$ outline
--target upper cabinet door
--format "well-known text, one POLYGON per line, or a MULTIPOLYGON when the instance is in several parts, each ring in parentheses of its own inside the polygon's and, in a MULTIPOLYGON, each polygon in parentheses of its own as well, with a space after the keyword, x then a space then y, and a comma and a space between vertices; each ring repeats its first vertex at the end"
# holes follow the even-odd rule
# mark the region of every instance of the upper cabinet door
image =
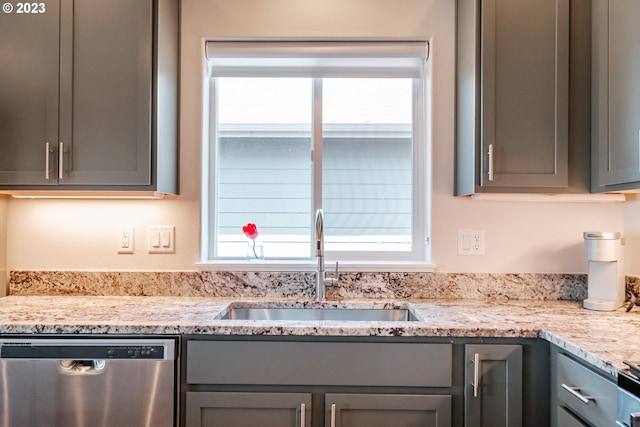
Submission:
POLYGON ((568 183, 568 95, 569 73, 569 0, 483 0, 481 6, 481 126, 482 170, 480 185, 486 187, 566 187, 568 183))
MULTIPOLYGON (((457 75, 456 196, 480 192, 573 192, 578 181, 570 183, 569 170, 569 78, 571 17, 569 11, 569 0, 459 0, 457 22, 457 75)), ((576 157, 584 151, 577 148, 576 157)), ((580 62, 573 65, 584 68, 580 62)))
POLYGON ((640 3, 636 0, 593 0, 593 100, 592 123, 593 152, 592 191, 636 189, 640 188, 640 78, 640 27, 637 22, 640 15, 640 3))
POLYGON ((151 1, 129 0, 63 0, 61 18, 60 142, 63 146, 63 171, 59 184, 64 185, 151 185, 151 132, 153 28, 153 10, 151 1))
POLYGON ((59 46, 59 1, 42 1, 34 13, 27 13, 15 6, 10 13, 3 11, 0 16, 0 184, 23 183, 29 185, 42 185, 57 184, 57 175, 55 170, 58 136, 58 88, 59 70, 58 66, 59 46))

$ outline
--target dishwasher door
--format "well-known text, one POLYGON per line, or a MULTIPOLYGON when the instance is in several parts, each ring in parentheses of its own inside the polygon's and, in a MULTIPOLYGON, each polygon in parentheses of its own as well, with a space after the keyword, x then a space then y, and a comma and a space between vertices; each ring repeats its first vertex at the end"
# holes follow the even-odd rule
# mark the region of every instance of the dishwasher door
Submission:
POLYGON ((175 378, 176 360, 174 339, 48 339, 2 338, 0 342, 0 427, 7 427, 170 427, 174 426, 175 410, 175 378))

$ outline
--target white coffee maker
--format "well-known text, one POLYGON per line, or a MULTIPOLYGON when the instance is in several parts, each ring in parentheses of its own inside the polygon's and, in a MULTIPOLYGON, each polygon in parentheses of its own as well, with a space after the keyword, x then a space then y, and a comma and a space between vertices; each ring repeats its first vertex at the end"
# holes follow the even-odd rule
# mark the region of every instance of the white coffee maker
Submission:
POLYGON ((622 241, 620 232, 584 232, 585 257, 588 262, 588 298, 583 301, 584 308, 593 310, 606 311, 611 311, 623 306, 625 298, 625 282, 622 267, 622 241))

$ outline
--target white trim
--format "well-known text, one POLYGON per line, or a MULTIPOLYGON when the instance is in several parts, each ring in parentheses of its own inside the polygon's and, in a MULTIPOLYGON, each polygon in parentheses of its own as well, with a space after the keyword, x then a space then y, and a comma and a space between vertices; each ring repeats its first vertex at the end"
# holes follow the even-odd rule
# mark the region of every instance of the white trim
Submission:
POLYGON ((614 202, 626 202, 626 195, 618 193, 598 194, 531 194, 509 193, 477 193, 470 196, 471 200, 478 201, 520 202, 554 202, 577 203, 591 203, 614 202))
MULTIPOLYGON (((322 136, 325 138, 380 138, 384 139, 391 138, 411 138, 411 131, 406 124, 386 123, 351 123, 347 124, 329 123, 324 123, 322 129, 322 136)), ((309 138, 312 130, 308 124, 239 123, 227 124, 222 125, 219 133, 220 137, 224 138, 269 137, 292 137, 309 138)))
MULTIPOLYGON (((225 271, 268 272, 314 272, 317 268, 317 262, 314 258, 313 260, 278 262, 267 261, 263 262, 229 261, 224 260, 201 262, 196 263, 196 268, 200 271, 225 271)), ((382 263, 373 261, 371 262, 343 262, 338 260, 339 264, 339 272, 435 272, 437 266, 433 264, 409 262, 386 262, 382 263)), ((325 271, 333 271, 335 264, 335 260, 330 259, 325 261, 325 271)))
MULTIPOLYGON (((431 259, 430 232, 430 205, 431 181, 430 148, 433 129, 429 127, 431 110, 429 95, 431 91, 429 74, 431 68, 425 59, 426 54, 413 57, 419 72, 414 78, 413 97, 414 104, 412 137, 413 155, 412 200, 414 204, 412 208, 412 251, 359 251, 353 252, 328 251, 326 255, 338 258, 342 255, 350 257, 351 262, 345 261, 345 266, 349 266, 355 271, 433 271, 434 265, 426 263, 431 259)), ((246 271, 296 271, 306 264, 282 259, 268 259, 264 262, 247 264, 243 259, 215 258, 218 251, 215 241, 211 248, 212 233, 216 228, 214 219, 210 224, 209 233, 203 233, 203 241, 202 262, 197 264, 199 268, 219 270, 240 269, 246 271)), ((313 131, 313 178, 312 212, 321 207, 322 199, 320 180, 322 169, 322 126, 314 126, 313 131)), ((405 131, 392 124, 376 124, 377 129, 373 134, 379 137, 389 138, 400 134, 404 137, 405 131)), ((313 111, 314 123, 322 123, 322 112, 319 102, 321 91, 321 80, 317 78, 314 84, 313 111)), ((246 124, 231 126, 228 131, 221 131, 216 135, 210 135, 209 145, 223 134, 233 135, 247 133, 246 124)), ((301 131, 297 126, 279 128, 261 126, 258 130, 259 134, 272 132, 285 133, 297 133, 301 131)), ((214 184, 205 195, 203 191, 203 203, 211 207, 212 200, 217 200, 214 184)), ((371 125, 362 125, 354 132, 350 129, 347 136, 365 134, 369 137, 372 133, 371 125)), ((347 131, 339 125, 334 125, 331 130, 336 135, 324 135, 329 136, 343 135, 347 131)), ((203 221, 216 217, 217 211, 213 208, 211 212, 203 212, 203 221)), ((428 52, 428 42, 424 41, 413 44, 428 52)), ((208 168, 215 163, 215 148, 211 148, 212 154, 209 161, 208 168)), ((202 179, 209 179, 218 169, 214 167, 202 179)), ((341 43, 330 43, 334 48, 345 44, 341 43)), ((313 249, 313 236, 310 236, 310 249, 313 249)), ((310 233, 314 230, 313 224, 310 224, 310 233)), ((398 42, 392 42, 387 46, 394 46, 398 42)), ((361 47, 367 43, 356 43, 361 47)), ((250 136, 256 136, 255 129, 250 136)), ((211 95, 212 99, 215 103, 215 95, 211 95)))

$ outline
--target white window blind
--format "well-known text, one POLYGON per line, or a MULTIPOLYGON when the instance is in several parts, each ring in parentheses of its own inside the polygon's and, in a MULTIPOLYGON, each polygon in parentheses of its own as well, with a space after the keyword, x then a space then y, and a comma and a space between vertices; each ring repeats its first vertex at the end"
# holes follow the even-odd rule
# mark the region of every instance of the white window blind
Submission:
POLYGON ((417 78, 421 77, 424 62, 428 57, 428 43, 424 42, 269 42, 232 42, 210 41, 206 43, 206 53, 211 77, 394 77, 417 78))

